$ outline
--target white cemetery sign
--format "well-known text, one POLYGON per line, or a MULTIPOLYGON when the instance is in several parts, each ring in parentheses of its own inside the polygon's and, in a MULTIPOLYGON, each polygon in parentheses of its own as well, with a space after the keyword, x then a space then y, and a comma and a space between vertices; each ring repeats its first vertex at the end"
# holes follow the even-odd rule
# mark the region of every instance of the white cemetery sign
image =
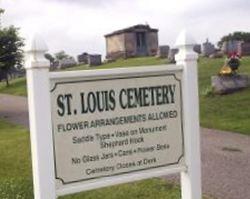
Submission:
POLYGON ((171 165, 183 165, 184 148, 182 116, 181 89, 181 73, 177 71, 172 72, 166 71, 166 66, 154 67, 152 71, 147 69, 153 68, 139 68, 140 72, 136 69, 131 69, 121 70, 117 69, 108 71, 108 76, 99 71, 96 71, 96 77, 92 77, 86 72, 75 72, 76 78, 59 77, 51 78, 51 86, 52 122, 56 178, 60 180, 62 184, 67 184, 105 177, 131 173, 148 169, 165 167, 171 165))
POLYGON ((43 58, 43 54, 46 50, 46 44, 36 37, 29 46, 26 66, 28 83, 32 152, 35 199, 53 199, 58 196, 106 186, 174 173, 181 172, 182 190, 182 199, 201 199, 198 109, 196 55, 192 51, 193 41, 187 38, 183 32, 179 38, 180 53, 177 57, 177 65, 170 65, 130 68, 88 71, 58 72, 48 73, 48 65, 43 58))

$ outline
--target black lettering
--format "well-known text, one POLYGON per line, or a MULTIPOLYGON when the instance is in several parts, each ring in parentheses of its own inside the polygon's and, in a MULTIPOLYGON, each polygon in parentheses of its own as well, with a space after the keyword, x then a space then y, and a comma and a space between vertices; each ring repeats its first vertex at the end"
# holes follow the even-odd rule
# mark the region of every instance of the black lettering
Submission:
POLYGON ((89 92, 91 93, 88 93, 88 99, 87 97, 88 101, 88 108, 91 113, 95 112, 96 108, 96 100, 95 96, 93 92, 89 92))
POLYGON ((142 102, 141 97, 142 99, 141 94, 141 87, 140 89, 136 89, 133 91, 135 91, 134 95, 135 93, 135 101, 136 103, 141 105, 142 102))
POLYGON ((72 98, 72 94, 66 94, 65 96, 67 107, 67 114, 70 115, 71 115, 71 103, 70 102, 72 98))
POLYGON ((108 100, 109 94, 108 96, 108 91, 103 91, 104 94, 103 99, 104 101, 105 99, 105 111, 109 111, 109 105, 108 100))
POLYGON ((64 108, 63 97, 64 99, 63 95, 59 95, 57 98, 57 103, 59 110, 58 108, 57 112, 59 116, 63 116, 65 112, 65 106, 64 108))
POLYGON ((151 87, 151 105, 155 105, 155 97, 154 93, 155 91, 155 87, 151 87))
POLYGON ((150 89, 146 87, 143 87, 142 89, 143 93, 142 91, 143 99, 143 103, 139 104, 142 106, 149 106, 150 105, 150 101, 148 101, 149 95, 147 91, 150 89))
POLYGON ((133 103, 134 93, 134 89, 132 88, 128 88, 127 91, 127 96, 128 104, 128 108, 133 108, 137 106, 135 105, 137 104, 133 103))
POLYGON ((171 103, 175 103, 175 98, 174 97, 175 93, 175 89, 176 85, 170 85, 168 86, 169 88, 171 99, 171 103))
POLYGON ((85 106, 84 93, 80 93, 81 97, 81 102, 82 110, 82 114, 85 113, 89 112, 88 111, 87 107, 86 109, 85 106))
POLYGON ((156 90, 156 101, 157 105, 161 105, 162 103, 162 94, 161 89, 162 91, 161 87, 157 87, 156 90))
POLYGON ((126 91, 127 90, 123 89, 120 91, 119 98, 120 105, 122 109, 126 109, 128 105, 128 104, 123 102, 123 95, 126 95, 126 91))
POLYGON ((109 103, 110 101, 109 105, 109 109, 114 110, 116 105, 115 98, 115 91, 114 90, 110 90, 109 95, 109 103))
POLYGON ((105 98, 104 94, 105 94, 102 90, 101 94, 98 90, 96 93, 97 99, 97 107, 99 112, 103 112, 105 107, 105 103, 104 105, 105 101, 105 98))
POLYGON ((168 86, 163 85, 165 86, 162 87, 163 91, 163 102, 164 104, 168 104, 169 103, 169 99, 168 94, 169 93, 168 86))

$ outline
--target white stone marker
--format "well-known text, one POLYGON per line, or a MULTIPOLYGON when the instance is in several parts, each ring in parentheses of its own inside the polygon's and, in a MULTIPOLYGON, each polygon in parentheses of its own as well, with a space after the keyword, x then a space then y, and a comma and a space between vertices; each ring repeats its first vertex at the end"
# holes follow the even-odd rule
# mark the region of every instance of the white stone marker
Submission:
MULTIPOLYGON (((49 73, 49 62, 45 60, 44 54, 47 50, 47 46, 42 39, 36 36, 27 47, 27 54, 26 63, 29 109, 32 157, 34 188, 35 199, 54 199, 58 196, 122 183, 145 179, 152 177, 157 177, 173 173, 181 173, 182 199, 201 199, 200 158, 198 96, 197 73, 197 55, 193 52, 194 40, 183 31, 178 38, 176 44, 179 48, 179 53, 176 55, 177 65, 158 66, 124 69, 118 69, 91 71, 81 71, 49 73), (166 120, 167 125, 181 125, 178 127, 173 126, 172 130, 164 130, 166 134, 170 134, 170 138, 165 137, 170 146, 177 147, 179 151, 183 146, 180 145, 184 139, 184 154, 175 164, 167 165, 171 162, 170 155, 176 155, 175 151, 164 149, 169 157, 165 159, 163 153, 159 153, 154 152, 154 165, 150 166, 143 166, 141 170, 133 169, 129 169, 108 173, 104 177, 96 175, 97 179, 89 179, 83 175, 78 177, 81 173, 81 164, 75 169, 67 162, 73 157, 69 152, 75 150, 72 154, 77 153, 81 155, 84 151, 80 147, 70 146, 71 133, 64 134, 66 139, 62 139, 59 131, 55 122, 63 123, 69 121, 79 120, 78 116, 79 112, 78 102, 73 103, 73 114, 65 119, 58 119, 57 112, 61 109, 53 110, 58 107, 54 97, 59 96, 61 91, 70 92, 75 100, 83 88, 87 92, 92 86, 98 86, 103 89, 111 87, 118 93, 122 88, 121 84, 128 87, 134 86, 132 82, 138 83, 137 87, 142 86, 156 86, 160 84, 173 84, 174 80, 169 79, 169 75, 176 77, 180 84, 176 87, 178 94, 176 106, 169 105, 158 107, 155 111, 161 111, 162 107, 166 109, 176 107, 180 116, 178 120, 166 120), (64 140, 69 143, 65 145, 65 151, 68 155, 57 160, 55 156, 59 147, 59 153, 64 153, 64 147, 61 146, 64 140), (58 168, 62 170, 61 174, 67 179, 69 183, 64 184, 57 177, 58 168), (171 138, 175 132, 177 128, 179 132, 184 132, 184 137, 174 138, 172 143, 171 138), (119 78, 123 79, 120 86, 116 86, 119 78), (164 78, 165 73, 167 80, 159 78, 164 78), (100 83, 102 79, 107 81, 100 83), (66 82, 67 86, 61 84, 66 82), (55 136, 59 137, 55 141, 55 136), (60 162, 65 162, 62 166, 60 162), (158 74, 159 79, 155 78, 158 74), (126 80, 130 78, 131 82, 126 80), (71 83, 74 88, 70 87, 71 83), (73 148, 67 151, 70 147, 73 148)), ((139 146, 151 146, 163 141, 160 136, 155 140, 149 140, 156 137, 148 134, 143 138, 146 142, 139 146)), ((125 157, 123 161, 136 161, 141 156, 136 154, 131 153, 131 157, 125 157)), ((115 116, 116 118, 120 114, 135 114, 137 109, 131 111, 125 110, 125 112, 118 109, 115 116)), ((154 110, 152 106, 137 110, 146 115, 154 110)), ((95 114, 89 115, 82 115, 83 120, 95 120, 95 114)), ((94 150, 99 149, 97 144, 88 143, 94 150)), ((90 135, 91 131, 87 130, 83 132, 90 135)), ((91 166, 92 167, 99 164, 99 160, 91 166)), ((147 125, 155 124, 151 120, 147 125)), ((116 151, 109 151, 110 154, 115 154, 116 151)), ((112 128, 105 132, 113 132, 112 128)), ((86 150, 86 154, 94 151, 86 150)), ((100 112, 96 116, 102 116, 100 112)), ((95 151, 96 155, 101 152, 95 151)), ((131 148, 134 145, 127 145, 131 148)), ((113 158, 117 160, 122 161, 118 158, 113 158)), ((141 157, 145 157, 145 152, 141 157)), ((105 165, 106 161, 101 161, 105 165)), ((84 163, 84 168, 88 165, 84 163)), ((111 112, 108 116, 112 117, 111 112)))

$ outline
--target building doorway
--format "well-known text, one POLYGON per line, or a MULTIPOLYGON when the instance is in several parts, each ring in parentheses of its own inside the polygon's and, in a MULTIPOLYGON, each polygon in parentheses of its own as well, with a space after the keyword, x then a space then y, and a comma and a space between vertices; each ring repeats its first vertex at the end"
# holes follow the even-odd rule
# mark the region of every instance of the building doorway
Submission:
POLYGON ((136 32, 136 43, 137 51, 137 55, 142 56, 146 56, 147 54, 147 49, 146 36, 145 32, 136 32))

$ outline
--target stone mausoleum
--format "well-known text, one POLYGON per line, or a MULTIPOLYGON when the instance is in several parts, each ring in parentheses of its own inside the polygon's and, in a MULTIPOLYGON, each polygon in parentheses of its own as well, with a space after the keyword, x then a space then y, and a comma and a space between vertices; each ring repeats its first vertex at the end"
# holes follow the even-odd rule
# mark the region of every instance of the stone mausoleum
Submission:
POLYGON ((148 25, 139 24, 137 25, 120 30, 115 31, 109 34, 105 34, 106 42, 106 58, 109 59, 125 58, 143 56, 154 56, 157 54, 158 46, 158 29, 156 29, 152 28, 148 25))

